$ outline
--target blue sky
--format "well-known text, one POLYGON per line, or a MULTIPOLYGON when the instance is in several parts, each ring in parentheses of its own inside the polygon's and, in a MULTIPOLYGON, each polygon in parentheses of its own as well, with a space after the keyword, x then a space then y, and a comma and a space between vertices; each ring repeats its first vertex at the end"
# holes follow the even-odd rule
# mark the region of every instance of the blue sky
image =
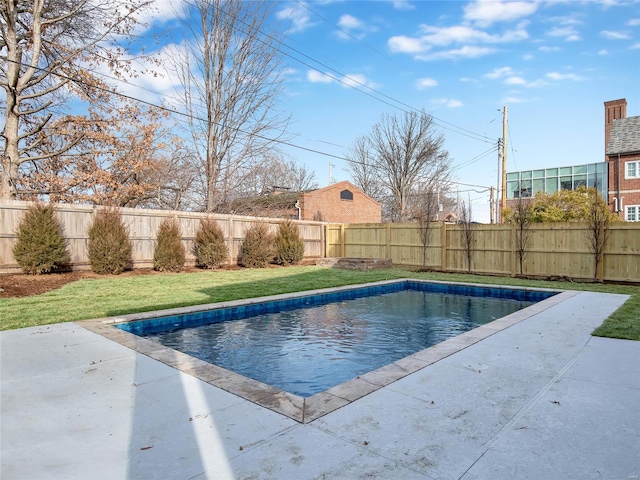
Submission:
MULTIPOLYGON (((356 137, 367 133, 384 112, 402 114, 402 110, 423 109, 433 116, 445 138, 445 148, 451 153, 457 182, 488 187, 497 184, 498 153, 491 152, 502 132, 502 108, 508 106, 507 171, 596 162, 604 160, 604 101, 627 98, 627 116, 640 115, 640 2, 636 1, 438 1, 297 1, 279 2, 273 22, 290 31, 285 41, 287 80, 281 107, 292 113, 292 142, 342 158, 356 137)), ((291 148, 284 149, 292 158, 313 168, 321 186, 328 185, 330 162, 334 181, 350 180, 345 161, 291 148)), ((465 200, 470 193, 476 221, 489 221, 489 193, 460 185, 465 200)), ((161 89, 156 78, 154 88, 161 89)))

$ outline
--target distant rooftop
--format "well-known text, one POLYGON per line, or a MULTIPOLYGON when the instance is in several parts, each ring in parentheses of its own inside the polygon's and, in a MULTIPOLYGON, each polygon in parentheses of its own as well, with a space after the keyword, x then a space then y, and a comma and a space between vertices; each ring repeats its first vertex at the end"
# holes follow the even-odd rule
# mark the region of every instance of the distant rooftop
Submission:
POLYGON ((640 152, 640 116, 634 116, 636 117, 621 118, 614 121, 612 125, 608 144, 606 150, 606 155, 613 155, 640 152))

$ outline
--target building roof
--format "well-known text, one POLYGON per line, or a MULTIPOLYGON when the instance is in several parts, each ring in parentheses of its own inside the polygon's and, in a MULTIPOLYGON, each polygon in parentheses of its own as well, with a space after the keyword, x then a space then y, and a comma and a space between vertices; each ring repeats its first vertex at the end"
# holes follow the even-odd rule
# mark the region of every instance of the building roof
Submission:
POLYGON ((611 128, 609 140, 606 150, 606 155, 614 155, 640 152, 640 116, 615 119, 611 128))
POLYGON ((368 201, 378 205, 382 204, 367 195, 359 188, 348 181, 339 181, 341 182, 334 183, 326 187, 306 192, 304 191, 305 195, 312 195, 310 196, 320 195, 331 190, 340 189, 349 189, 357 191, 361 193, 368 201))

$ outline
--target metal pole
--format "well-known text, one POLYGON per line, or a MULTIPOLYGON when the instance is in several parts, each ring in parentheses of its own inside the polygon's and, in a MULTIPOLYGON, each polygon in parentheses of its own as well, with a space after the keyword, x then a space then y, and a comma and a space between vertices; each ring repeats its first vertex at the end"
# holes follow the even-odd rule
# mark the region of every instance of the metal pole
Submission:
POLYGON ((504 106, 503 120, 503 124, 502 161, 502 185, 501 206, 501 210, 500 214, 501 218, 501 222, 504 222, 504 211, 506 208, 506 180, 507 176, 506 167, 507 137, 507 115, 508 111, 507 106, 504 106))

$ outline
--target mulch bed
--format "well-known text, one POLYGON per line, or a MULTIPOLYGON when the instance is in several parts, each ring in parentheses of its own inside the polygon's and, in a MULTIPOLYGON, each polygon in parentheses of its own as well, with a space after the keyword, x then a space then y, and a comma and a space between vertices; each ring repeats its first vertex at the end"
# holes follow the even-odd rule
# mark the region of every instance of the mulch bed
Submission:
MULTIPOLYGON (((70 272, 63 272, 38 275, 16 274, 0 274, 0 298, 23 297, 45 293, 59 288, 69 283, 85 278, 103 278, 116 277, 109 275, 98 275, 90 271, 74 271, 70 272)), ((117 277, 124 277, 138 275, 143 275, 160 274, 150 269, 138 269, 124 272, 117 277)))

